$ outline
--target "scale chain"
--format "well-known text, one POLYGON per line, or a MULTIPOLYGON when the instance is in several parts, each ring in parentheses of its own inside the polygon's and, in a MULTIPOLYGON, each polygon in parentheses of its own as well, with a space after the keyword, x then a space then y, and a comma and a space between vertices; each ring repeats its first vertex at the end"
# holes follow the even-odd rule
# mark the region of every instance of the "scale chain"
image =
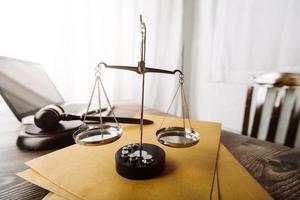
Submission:
POLYGON ((181 94, 182 108, 182 113, 183 127, 186 128, 185 121, 186 118, 188 118, 189 127, 192 129, 190 118, 188 106, 187 102, 183 85, 184 81, 183 79, 183 75, 181 74, 180 73, 179 85, 177 89, 167 110, 167 111, 164 115, 164 117, 159 127, 160 130, 162 126, 165 121, 166 118, 169 113, 171 106, 172 106, 179 91, 179 89, 181 90, 181 94))
POLYGON ((182 89, 184 100, 186 106, 187 116, 190 128, 192 128, 190 119, 189 108, 186 97, 184 88, 182 86, 182 89))
POLYGON ((99 111, 100 122, 99 120, 100 123, 101 131, 101 136, 103 139, 103 131, 104 133, 103 126, 102 114, 101 110, 102 106, 101 108, 101 95, 100 86, 99 81, 100 83, 99 79, 99 75, 97 78, 98 97, 99 109, 100 113, 99 111))
POLYGON ((186 108, 184 101, 183 87, 183 83, 181 81, 180 85, 181 95, 182 109, 182 117, 184 130, 186 128, 185 121, 185 106, 186 108))
POLYGON ((162 126, 166 118, 166 117, 168 114, 172 105, 173 104, 178 93, 180 88, 180 85, 179 85, 175 93, 175 95, 174 95, 172 100, 168 108, 166 114, 165 112, 164 117, 159 128, 160 130, 162 126))
POLYGON ((96 77, 93 88, 89 101, 86 112, 84 116, 83 121, 85 123, 88 111, 89 111, 91 104, 94 93, 96 86, 97 82, 97 78, 96 77))
POLYGON ((103 92, 105 96, 106 99, 111 111, 112 111, 112 114, 116 123, 118 127, 120 126, 118 121, 117 120, 114 112, 109 99, 105 89, 103 83, 101 79, 101 77, 99 77, 100 84, 103 90, 103 92))

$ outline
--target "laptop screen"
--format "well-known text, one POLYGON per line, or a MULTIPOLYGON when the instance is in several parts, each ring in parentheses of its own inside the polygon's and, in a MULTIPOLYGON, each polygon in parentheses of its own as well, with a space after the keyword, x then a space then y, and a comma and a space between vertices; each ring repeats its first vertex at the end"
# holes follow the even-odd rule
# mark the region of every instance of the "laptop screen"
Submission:
POLYGON ((19 120, 24 117, 28 115, 33 114, 39 109, 46 105, 51 104, 61 104, 64 102, 63 99, 41 65, 34 63, 14 59, 0 56, 0 91, 3 98, 19 120))

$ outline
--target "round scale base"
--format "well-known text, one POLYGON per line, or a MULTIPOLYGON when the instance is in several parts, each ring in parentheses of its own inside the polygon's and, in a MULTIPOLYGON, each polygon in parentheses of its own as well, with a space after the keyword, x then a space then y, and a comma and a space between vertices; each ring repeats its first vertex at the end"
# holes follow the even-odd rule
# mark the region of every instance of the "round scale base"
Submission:
POLYGON ((116 170, 118 174, 126 178, 138 180, 147 179, 153 178, 159 175, 163 172, 165 165, 165 153, 163 149, 153 144, 143 143, 142 153, 139 148, 139 144, 130 144, 123 147, 118 150, 115 155, 116 165, 116 170))

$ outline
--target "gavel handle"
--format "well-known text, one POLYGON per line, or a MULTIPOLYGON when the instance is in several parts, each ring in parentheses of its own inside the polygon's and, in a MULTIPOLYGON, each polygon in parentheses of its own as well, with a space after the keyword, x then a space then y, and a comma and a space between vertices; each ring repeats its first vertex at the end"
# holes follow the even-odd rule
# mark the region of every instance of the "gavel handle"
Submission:
MULTIPOLYGON (((124 117, 116 117, 116 119, 119 123, 134 124, 140 124, 140 119, 136 118, 124 117)), ((81 116, 69 114, 65 114, 64 116, 63 114, 62 120, 66 121, 79 120, 83 121, 84 116, 81 116)), ((90 121, 99 122, 100 120, 99 116, 87 116, 85 120, 88 121, 90 121)), ((102 119, 104 123, 109 122, 114 123, 116 122, 114 117, 102 117, 102 119)), ((143 122, 144 125, 147 125, 155 123, 151 120, 144 119, 143 122)))

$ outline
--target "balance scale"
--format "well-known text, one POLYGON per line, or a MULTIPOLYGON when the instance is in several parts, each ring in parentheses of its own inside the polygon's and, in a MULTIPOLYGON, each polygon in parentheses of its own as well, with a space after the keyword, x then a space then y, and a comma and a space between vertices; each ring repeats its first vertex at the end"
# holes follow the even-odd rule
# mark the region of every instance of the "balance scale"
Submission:
MULTIPOLYGON (((192 146, 198 143, 200 136, 198 132, 192 128, 190 120, 188 107, 183 85, 184 83, 184 75, 182 71, 177 69, 173 71, 151 68, 145 66, 146 34, 146 26, 142 19, 142 15, 140 17, 141 51, 140 61, 138 61, 138 66, 129 66, 109 65, 101 61, 95 68, 95 81, 86 111, 88 113, 96 90, 97 93, 99 108, 101 111, 101 89, 111 110, 113 110, 106 91, 101 80, 101 68, 109 68, 132 71, 142 76, 142 92, 140 118, 141 119, 140 128, 140 139, 139 143, 129 144, 122 147, 115 153, 116 169, 119 175, 129 179, 149 179, 158 176, 163 172, 165 165, 165 151, 161 148, 153 144, 143 143, 143 128, 144 106, 145 73, 179 74, 179 85, 173 98, 161 123, 160 127, 156 132, 156 139, 162 144, 170 147, 179 148, 184 148, 192 146), (163 127, 164 122, 175 99, 180 90, 181 95, 182 111, 182 117, 183 127, 163 127), (188 120, 188 126, 186 126, 186 120, 188 120)), ((116 122, 112 124, 104 124, 102 118, 101 112, 99 112, 99 123, 95 124, 86 123, 86 119, 84 118, 83 123, 74 134, 73 137, 77 144, 89 146, 104 145, 118 140, 122 135, 123 131, 116 118, 116 117, 113 111, 112 114, 116 122)))

